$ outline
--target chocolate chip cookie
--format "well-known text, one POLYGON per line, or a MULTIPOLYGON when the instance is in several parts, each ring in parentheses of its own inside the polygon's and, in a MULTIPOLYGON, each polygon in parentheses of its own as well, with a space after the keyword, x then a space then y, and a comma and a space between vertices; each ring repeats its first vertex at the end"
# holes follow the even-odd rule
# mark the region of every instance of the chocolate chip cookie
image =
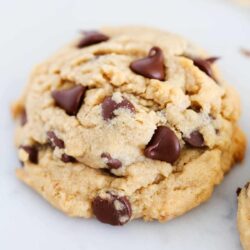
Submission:
POLYGON ((241 242, 244 249, 245 250, 250 250, 250 184, 249 186, 250 183, 247 183, 244 188, 240 189, 237 190, 238 196, 238 216, 237 214, 238 220, 238 230, 239 228, 241 242))
POLYGON ((188 41, 176 35, 151 28, 135 27, 121 27, 117 28, 104 28, 99 31, 86 31, 77 39, 43 63, 36 67, 22 96, 13 106, 13 114, 17 121, 16 143, 20 160, 24 167, 17 169, 17 177, 36 190, 53 205, 71 216, 88 218, 94 216, 102 222, 114 225, 122 225, 134 219, 167 221, 188 211, 208 199, 211 195, 215 185, 220 183, 233 164, 243 159, 245 148, 245 138, 237 123, 240 112, 239 98, 233 89, 221 79, 215 65, 218 58, 207 56, 205 52, 188 41))

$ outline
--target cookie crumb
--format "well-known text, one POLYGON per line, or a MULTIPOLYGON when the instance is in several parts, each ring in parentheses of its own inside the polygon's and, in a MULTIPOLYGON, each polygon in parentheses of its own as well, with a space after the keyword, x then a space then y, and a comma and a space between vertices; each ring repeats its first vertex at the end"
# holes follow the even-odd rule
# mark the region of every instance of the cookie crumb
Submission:
POLYGON ((250 58, 250 49, 242 48, 241 47, 240 52, 243 56, 248 57, 250 58))

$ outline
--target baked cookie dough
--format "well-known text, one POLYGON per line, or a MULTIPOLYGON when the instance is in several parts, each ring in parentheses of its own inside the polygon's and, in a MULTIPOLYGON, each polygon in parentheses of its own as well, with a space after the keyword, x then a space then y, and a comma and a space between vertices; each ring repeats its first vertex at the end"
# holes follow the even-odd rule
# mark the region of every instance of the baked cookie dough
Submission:
POLYGON ((208 199, 211 195, 215 185, 220 183, 233 164, 243 159, 245 148, 245 138, 237 123, 240 112, 239 98, 233 89, 221 79, 214 65, 218 58, 206 56, 205 52, 186 40, 176 35, 151 28, 135 27, 120 27, 116 28, 104 28, 98 31, 86 31, 77 39, 46 61, 35 68, 23 95, 13 106, 13 113, 18 122, 15 138, 20 160, 23 164, 22 168, 16 169, 18 178, 40 193, 43 197, 56 207, 71 216, 88 218, 95 216, 102 222, 114 225, 122 225, 134 219, 167 221, 188 211, 208 199))
POLYGON ((238 215, 237 213, 238 221, 238 230, 239 228, 241 242, 244 250, 250 250, 250 187, 249 185, 250 183, 247 183, 243 189, 238 189, 237 194, 238 192, 238 215))

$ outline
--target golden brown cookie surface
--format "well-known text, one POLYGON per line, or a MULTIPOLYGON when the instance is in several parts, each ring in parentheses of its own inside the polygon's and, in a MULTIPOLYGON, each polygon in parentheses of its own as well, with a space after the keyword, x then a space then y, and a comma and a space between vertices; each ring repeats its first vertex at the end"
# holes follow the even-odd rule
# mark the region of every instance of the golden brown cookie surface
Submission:
POLYGON ((238 197, 238 216, 237 214, 238 220, 238 230, 239 228, 241 242, 244 249, 245 250, 249 250, 250 248, 250 191, 249 184, 248 182, 242 190, 241 188, 241 190, 238 197))
POLYGON ((214 66, 216 58, 206 56, 201 50, 184 39, 172 34, 148 28, 134 27, 105 28, 97 32, 85 32, 80 39, 66 47, 35 69, 24 93, 13 109, 20 121, 16 134, 16 144, 18 148, 20 160, 24 163, 24 168, 16 170, 18 177, 42 194, 52 204, 72 216, 89 217, 94 214, 102 222, 122 225, 132 219, 141 218, 148 220, 156 219, 162 221, 168 220, 184 213, 209 198, 215 185, 219 184, 232 165, 243 158, 245 146, 245 139, 237 124, 240 112, 239 99, 233 90, 221 80, 214 66))

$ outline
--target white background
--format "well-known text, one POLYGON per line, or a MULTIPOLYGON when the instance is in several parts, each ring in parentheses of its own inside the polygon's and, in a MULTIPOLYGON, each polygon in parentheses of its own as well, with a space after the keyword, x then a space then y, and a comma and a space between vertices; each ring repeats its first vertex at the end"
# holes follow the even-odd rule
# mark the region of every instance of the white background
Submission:
POLYGON ((250 106, 249 98, 250 92, 250 58, 243 57, 239 52, 240 47, 250 47, 250 9, 244 8, 228 0, 148 0, 75 0, 44 0, 40 1, 30 0, 0 0, 0 157, 0 250, 42 250, 135 249, 158 249, 183 250, 187 249, 212 250, 235 250, 240 249, 238 233, 236 229, 236 200, 235 191, 238 186, 242 186, 250 177, 250 164, 249 151, 243 167, 238 166, 227 176, 221 186, 217 187, 211 200, 183 216, 168 223, 164 224, 135 221, 123 227, 113 227, 101 224, 94 220, 72 219, 55 210, 34 192, 29 189, 15 178, 14 171, 19 165, 13 145, 13 125, 9 112, 9 105, 18 95, 26 82, 33 65, 45 59, 54 51, 72 39, 79 30, 95 28, 105 25, 136 24, 155 26, 184 35, 207 49, 213 55, 217 55, 223 58, 218 62, 226 79, 238 89, 242 97, 243 109, 243 116, 241 123, 249 138, 250 106))

